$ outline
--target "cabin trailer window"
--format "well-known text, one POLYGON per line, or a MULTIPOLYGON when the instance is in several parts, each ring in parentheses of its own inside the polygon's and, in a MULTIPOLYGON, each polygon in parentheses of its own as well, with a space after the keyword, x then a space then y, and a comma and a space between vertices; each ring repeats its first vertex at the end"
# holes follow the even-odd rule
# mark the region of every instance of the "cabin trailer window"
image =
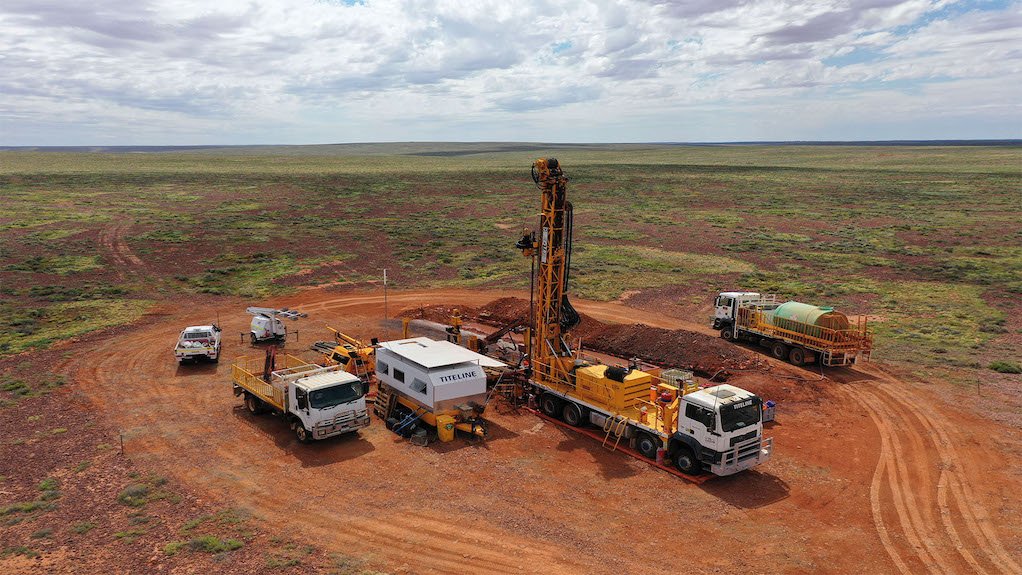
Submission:
POLYGON ((378 359, 377 358, 376 364, 378 373, 389 374, 389 365, 384 362, 378 359))
POLYGON ((426 393, 427 386, 426 382, 418 378, 414 378, 410 386, 411 389, 416 392, 425 395, 426 393))
POLYGON ((393 377, 398 381, 402 383, 405 383, 405 375, 403 371, 395 368, 393 371, 393 377))

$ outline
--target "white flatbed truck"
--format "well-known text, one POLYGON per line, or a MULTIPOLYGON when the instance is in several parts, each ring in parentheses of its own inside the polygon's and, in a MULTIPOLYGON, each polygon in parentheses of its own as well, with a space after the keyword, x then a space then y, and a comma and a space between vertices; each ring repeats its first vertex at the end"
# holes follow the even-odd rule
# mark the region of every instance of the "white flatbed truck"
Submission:
POLYGON ((268 411, 280 416, 286 421, 301 442, 305 443, 356 431, 370 424, 365 399, 367 385, 357 377, 345 371, 341 365, 319 366, 289 355, 278 358, 241 357, 232 364, 233 389, 235 396, 244 396, 245 405, 250 412, 257 415, 268 411))

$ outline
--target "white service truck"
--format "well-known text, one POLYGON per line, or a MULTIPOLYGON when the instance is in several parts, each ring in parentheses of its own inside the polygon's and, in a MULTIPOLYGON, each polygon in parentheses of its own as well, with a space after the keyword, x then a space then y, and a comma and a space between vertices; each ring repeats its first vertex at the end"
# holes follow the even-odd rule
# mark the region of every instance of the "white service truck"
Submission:
POLYGON ((175 356, 180 364, 190 360, 195 361, 207 360, 218 363, 221 347, 221 329, 215 324, 211 325, 193 326, 186 327, 180 334, 174 352, 175 356))
POLYGON ((268 411, 280 416, 286 421, 301 442, 306 443, 356 431, 370 424, 365 399, 367 384, 354 375, 345 371, 342 365, 319 366, 290 355, 283 356, 282 367, 278 366, 278 357, 268 354, 266 358, 240 357, 232 366, 233 389, 235 396, 244 396, 244 404, 250 412, 257 415, 268 411))

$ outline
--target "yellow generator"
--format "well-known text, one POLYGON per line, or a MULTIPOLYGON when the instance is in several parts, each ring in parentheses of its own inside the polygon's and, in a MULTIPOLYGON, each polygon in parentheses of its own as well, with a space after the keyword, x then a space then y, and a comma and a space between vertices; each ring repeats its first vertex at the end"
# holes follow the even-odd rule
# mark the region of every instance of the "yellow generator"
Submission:
POLYGON ((486 437, 486 425, 483 415, 488 399, 486 368, 504 368, 506 364, 446 341, 438 341, 423 337, 418 337, 380 343, 376 351, 375 373, 379 386, 374 412, 387 423, 388 428, 403 436, 426 442, 433 428, 441 441, 453 441, 457 430, 478 437, 486 437))

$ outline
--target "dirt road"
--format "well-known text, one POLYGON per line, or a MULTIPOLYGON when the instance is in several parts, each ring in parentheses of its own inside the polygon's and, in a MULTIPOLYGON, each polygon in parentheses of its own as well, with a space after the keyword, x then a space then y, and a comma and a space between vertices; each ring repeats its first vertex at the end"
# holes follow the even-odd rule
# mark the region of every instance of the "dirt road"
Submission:
MULTIPOLYGON (((389 571, 423 573, 653 573, 733 571, 803 573, 1018 573, 1019 502, 1008 497, 1022 485, 978 439, 996 432, 988 422, 939 409, 928 390, 907 384, 876 368, 840 372, 838 382, 803 383, 812 375, 778 363, 771 372, 739 374, 732 382, 761 393, 786 394, 778 424, 770 430, 777 445, 775 459, 758 470, 694 486, 602 447, 598 443, 525 414, 491 412, 492 438, 479 446, 460 441, 420 448, 399 440, 376 421, 359 435, 307 445, 298 444, 280 420, 250 415, 230 393, 229 364, 237 355, 263 353, 240 340, 249 316, 225 312, 223 359, 219 365, 177 367, 170 350, 181 326, 208 321, 214 310, 197 309, 155 317, 150 324, 97 343, 67 369, 98 409, 125 433, 126 452, 191 485, 197 491, 251 510, 286 532, 336 551, 363 557, 389 571)), ((326 324, 363 337, 389 337, 379 322, 384 310, 382 294, 339 294, 313 289, 269 304, 295 306, 311 316, 300 325, 301 347, 327 336, 326 324)), ((600 320, 707 331, 703 326, 612 303, 577 302, 576 308, 600 320)), ((505 293, 440 290, 390 293, 388 307, 391 317, 402 307, 442 303, 481 305, 505 293)))

